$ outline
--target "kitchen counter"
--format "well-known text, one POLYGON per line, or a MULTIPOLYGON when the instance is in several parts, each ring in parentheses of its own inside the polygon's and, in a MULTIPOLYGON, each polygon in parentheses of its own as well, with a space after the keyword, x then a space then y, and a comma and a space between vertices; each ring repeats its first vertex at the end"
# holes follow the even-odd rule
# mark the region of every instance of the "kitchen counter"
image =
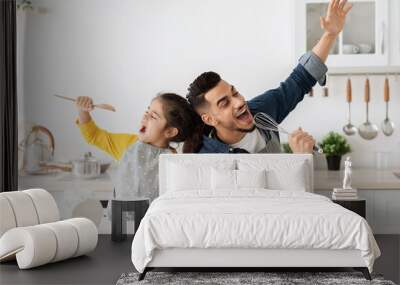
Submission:
POLYGON ((84 191, 94 192, 100 196, 102 192, 105 195, 111 195, 113 187, 110 177, 107 173, 102 174, 96 178, 86 179, 77 178, 71 173, 58 172, 50 174, 37 175, 19 174, 19 189, 38 188, 43 188, 51 192, 73 191, 86 190, 84 191))
MULTIPOLYGON (((366 199, 366 219, 375 234, 400 234, 400 179, 394 174, 392 170, 364 169, 353 169, 352 174, 352 187, 358 189, 358 196, 362 199, 366 199)), ((314 170, 314 193, 330 198, 332 194, 332 188, 342 187, 344 172, 342 171, 314 170)))
MULTIPOLYGON (((361 190, 400 190, 400 178, 393 174, 393 170, 364 169, 363 169, 353 169, 352 174, 352 187, 361 190)), ((338 171, 318 170, 314 170, 314 190, 331 190, 334 188, 338 188, 342 187, 342 185, 344 174, 343 170, 338 171)))
MULTIPOLYGON (((109 174, 104 174, 94 179, 80 179, 69 173, 57 173, 59 174, 37 175, 19 175, 19 189, 36 188, 43 188, 49 191, 55 199, 60 209, 60 213, 63 218, 68 218, 78 216, 83 216, 92 219, 99 227, 99 233, 110 233, 111 226, 107 211, 103 211, 99 201, 112 199, 113 189, 113 185, 109 174)), ((358 189, 358 195, 367 201, 367 220, 371 226, 375 233, 386 234, 400 234, 400 191, 400 178, 396 177, 391 170, 363 169, 353 169, 352 178, 352 186, 358 189)), ((315 193, 331 198, 332 189, 336 187, 341 187, 344 175, 343 171, 314 170, 314 187, 315 193)))
MULTIPOLYGON (((108 174, 101 174, 98 178, 90 179, 83 179, 77 178, 68 173, 57 173, 45 175, 19 175, 19 189, 36 188, 44 188, 52 192, 63 191, 67 189, 70 191, 77 190, 86 189, 86 191, 94 191, 98 195, 111 197, 113 186, 110 178, 108 174)), ((392 170, 362 169, 353 169, 352 176, 352 187, 361 190, 400 190, 400 178, 394 175, 392 170)), ((314 189, 319 190, 330 190, 341 187, 344 175, 344 171, 314 170, 314 189)))
POLYGON ((112 199, 113 189, 112 181, 107 173, 91 179, 84 179, 78 178, 70 173, 58 172, 60 173, 53 173, 37 175, 31 175, 20 173, 18 183, 19 189, 42 188, 50 192, 56 201, 60 212, 61 219, 67 219, 73 217, 85 217, 91 219, 98 227, 99 233, 109 234, 111 231, 110 219, 108 217, 108 211, 103 209, 99 201, 112 199))

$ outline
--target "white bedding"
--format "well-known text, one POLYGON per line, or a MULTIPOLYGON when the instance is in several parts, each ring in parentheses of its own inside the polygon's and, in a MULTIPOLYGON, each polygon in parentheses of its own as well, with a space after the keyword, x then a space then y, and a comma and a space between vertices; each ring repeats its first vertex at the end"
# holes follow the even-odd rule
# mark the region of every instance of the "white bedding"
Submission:
POLYGON ((360 216, 334 203, 327 198, 320 195, 305 192, 258 189, 247 189, 238 191, 220 191, 209 195, 205 192, 192 191, 172 192, 162 195, 153 202, 141 223, 132 243, 132 261, 136 269, 141 273, 152 258, 155 249, 175 248, 250 248, 329 249, 359 249, 367 267, 372 272, 374 260, 381 255, 368 223, 360 216))

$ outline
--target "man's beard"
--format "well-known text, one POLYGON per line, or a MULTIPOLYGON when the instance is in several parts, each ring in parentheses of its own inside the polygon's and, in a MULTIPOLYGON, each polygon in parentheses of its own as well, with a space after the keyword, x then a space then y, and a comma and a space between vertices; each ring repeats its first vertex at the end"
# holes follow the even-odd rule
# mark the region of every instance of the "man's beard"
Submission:
POLYGON ((237 128, 234 130, 245 133, 249 133, 255 130, 256 126, 253 124, 253 126, 249 129, 245 129, 237 128))

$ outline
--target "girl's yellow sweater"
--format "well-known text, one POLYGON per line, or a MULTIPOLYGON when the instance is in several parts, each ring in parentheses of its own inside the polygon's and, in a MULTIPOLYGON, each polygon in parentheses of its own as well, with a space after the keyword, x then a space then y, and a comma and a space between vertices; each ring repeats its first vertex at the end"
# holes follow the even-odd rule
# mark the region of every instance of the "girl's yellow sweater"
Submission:
POLYGON ((128 147, 137 141, 138 137, 136 134, 116 133, 111 133, 98 127, 93 120, 83 124, 80 124, 78 119, 76 123, 78 126, 82 135, 86 142, 95 146, 104 151, 110 155, 116 160, 120 160, 128 147))

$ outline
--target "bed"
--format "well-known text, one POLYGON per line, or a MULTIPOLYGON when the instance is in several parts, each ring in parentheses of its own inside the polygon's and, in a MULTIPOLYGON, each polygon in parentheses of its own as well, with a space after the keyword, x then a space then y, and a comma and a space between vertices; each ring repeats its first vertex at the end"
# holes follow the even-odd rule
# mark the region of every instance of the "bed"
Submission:
POLYGON ((168 154, 160 156, 159 167, 160 196, 151 204, 136 233, 132 245, 132 261, 136 269, 141 273, 138 279, 143 279, 147 271, 157 268, 232 268, 245 272, 246 268, 297 267, 349 267, 362 271, 366 279, 371 279, 370 275, 375 259, 381 255, 368 223, 360 216, 334 203, 326 197, 313 193, 313 155, 273 154, 168 154))

